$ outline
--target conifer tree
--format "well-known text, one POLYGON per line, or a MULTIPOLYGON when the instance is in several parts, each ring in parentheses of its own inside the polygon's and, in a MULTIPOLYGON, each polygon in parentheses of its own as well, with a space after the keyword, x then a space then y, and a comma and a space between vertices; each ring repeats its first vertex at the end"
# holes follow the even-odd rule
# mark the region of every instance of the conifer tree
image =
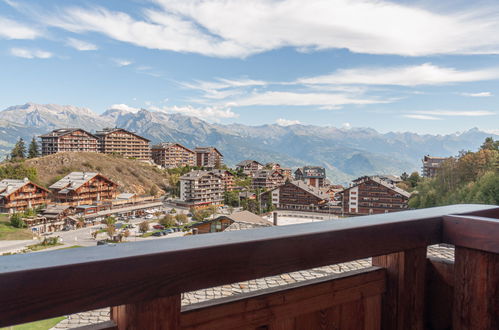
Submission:
POLYGON ((35 138, 33 137, 31 142, 29 146, 28 153, 28 158, 34 158, 39 157, 39 147, 37 142, 35 138))
POLYGON ((26 154, 26 148, 24 140, 21 137, 15 145, 11 152, 11 157, 13 160, 16 159, 24 159, 26 154))

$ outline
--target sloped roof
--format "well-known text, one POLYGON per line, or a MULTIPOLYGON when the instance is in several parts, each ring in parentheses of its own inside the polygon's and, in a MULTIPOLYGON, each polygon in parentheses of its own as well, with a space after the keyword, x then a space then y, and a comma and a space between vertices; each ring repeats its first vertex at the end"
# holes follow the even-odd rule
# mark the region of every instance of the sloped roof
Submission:
POLYGON ((98 138, 95 135, 88 132, 82 129, 78 128, 59 128, 61 129, 56 129, 49 133, 40 136, 43 138, 44 137, 59 137, 70 134, 77 131, 81 131, 96 139, 98 138))
POLYGON ((299 180, 294 180, 296 181, 290 181, 289 183, 294 185, 303 190, 311 194, 320 199, 324 199, 325 200, 329 198, 329 195, 325 193, 318 188, 311 186, 310 186, 303 181, 299 180))
POLYGON ((49 187, 51 189, 59 190, 59 193, 67 193, 70 191, 76 190, 89 181, 97 176, 101 176, 110 181, 110 180, 106 178, 99 173, 95 172, 72 172, 49 187))
POLYGON ((241 167, 249 165, 253 163, 257 163, 259 165, 263 166, 262 164, 257 161, 253 160, 244 160, 242 161, 235 166, 241 167))
POLYGON ((219 177, 220 177, 220 174, 216 174, 212 172, 214 171, 198 170, 193 170, 185 174, 180 177, 180 180, 195 180, 207 175, 213 175, 219 177))
POLYGON ((254 173, 253 178, 266 178, 271 176, 275 174, 280 175, 278 176, 284 177, 282 173, 278 170, 272 170, 262 169, 264 170, 260 170, 254 173))
POLYGON ((126 130, 122 128, 105 128, 99 131, 96 131, 95 135, 99 137, 108 135, 109 134, 120 131, 133 135, 138 138, 139 138, 148 142, 150 142, 150 140, 133 132, 126 130))
POLYGON ((197 153, 209 153, 213 151, 217 152, 220 156, 224 156, 222 154, 217 148, 213 147, 197 147, 193 150, 197 153))
POLYGON ((152 146, 151 149, 167 149, 174 146, 178 146, 182 148, 191 153, 194 153, 194 151, 186 147, 179 143, 169 142, 163 142, 152 146))
POLYGON ((405 197, 409 198, 411 195, 410 193, 385 180, 382 179, 382 178, 375 176, 371 177, 370 178, 370 179, 377 183, 378 183, 396 192, 405 197))
POLYGON ((229 219, 235 222, 251 224, 265 226, 270 226, 274 225, 272 223, 253 213, 245 210, 243 211, 235 212, 229 215, 225 215, 221 216, 229 219))
POLYGON ((0 195, 1 197, 5 197, 13 193, 21 188, 27 184, 32 184, 39 188, 49 192, 46 188, 40 186, 30 181, 26 178, 24 180, 10 179, 4 179, 0 181, 0 195))

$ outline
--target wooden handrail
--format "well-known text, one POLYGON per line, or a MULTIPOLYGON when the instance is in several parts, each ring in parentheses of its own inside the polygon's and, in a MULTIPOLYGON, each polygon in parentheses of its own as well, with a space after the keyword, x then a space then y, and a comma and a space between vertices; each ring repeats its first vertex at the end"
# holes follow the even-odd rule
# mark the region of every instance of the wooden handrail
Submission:
POLYGON ((0 258, 0 326, 20 323, 99 308, 126 304, 172 296, 184 292, 315 267, 424 247, 442 242, 442 224, 444 216, 453 215, 499 216, 499 207, 483 205, 454 205, 442 207, 289 226, 227 232, 133 243, 46 252, 34 254, 6 256, 0 258))

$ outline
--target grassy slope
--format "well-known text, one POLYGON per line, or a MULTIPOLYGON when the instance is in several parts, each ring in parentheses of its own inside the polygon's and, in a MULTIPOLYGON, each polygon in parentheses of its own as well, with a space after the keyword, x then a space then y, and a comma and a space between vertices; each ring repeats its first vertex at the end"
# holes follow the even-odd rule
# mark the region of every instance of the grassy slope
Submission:
POLYGON ((113 156, 96 153, 59 153, 52 155, 26 160, 25 165, 37 168, 39 183, 48 186, 65 175, 73 171, 99 172, 119 184, 119 190, 122 192, 134 192, 140 194, 149 194, 152 186, 157 186, 161 191, 168 185, 167 174, 153 166, 136 160, 126 159, 117 156, 113 156))
POLYGON ((23 240, 32 239, 32 234, 30 230, 17 228, 11 226, 8 216, 0 213, 0 240, 23 240))
POLYGON ((66 318, 67 317, 59 317, 55 318, 39 321, 24 324, 11 327, 1 328, 0 329, 1 330, 11 330, 9 329, 16 330, 46 330, 50 329, 60 322, 66 318))

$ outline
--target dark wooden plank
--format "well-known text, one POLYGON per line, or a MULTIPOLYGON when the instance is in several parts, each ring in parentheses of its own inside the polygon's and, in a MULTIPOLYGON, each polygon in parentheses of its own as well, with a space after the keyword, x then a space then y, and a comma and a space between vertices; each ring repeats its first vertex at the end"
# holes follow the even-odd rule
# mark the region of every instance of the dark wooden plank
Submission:
POLYGON ((148 301, 112 307, 111 316, 116 325, 119 330, 138 330, 142 329, 155 330, 176 330, 180 329, 180 321, 181 299, 180 295, 164 297, 148 301))
POLYGON ((426 261, 426 248, 417 248, 387 255, 375 257, 372 261, 373 265, 386 268, 387 272, 387 287, 383 299, 382 328, 387 330, 394 329, 424 329, 424 305, 426 261))
POLYGON ((427 329, 438 330, 447 330, 452 328, 452 314, 454 291, 453 287, 454 283, 454 262, 446 259, 434 258, 428 258, 427 269, 426 294, 425 324, 427 329))
POLYGON ((329 276, 325 279, 300 282, 292 285, 258 291, 249 295, 244 294, 233 297, 214 300, 204 303, 188 306, 183 309, 181 320, 182 329, 231 329, 269 325, 272 329, 272 324, 279 324, 280 320, 288 320, 302 315, 306 315, 303 320, 296 320, 298 330, 301 323, 311 322, 310 318, 316 320, 324 320, 318 315, 312 316, 308 315, 343 304, 364 299, 365 297, 380 296, 384 290, 385 270, 376 268, 370 268, 362 272, 358 271, 347 274, 329 276))
POLYGON ((499 255, 472 249, 465 248, 457 246, 455 256, 455 284, 454 293, 453 326, 453 330, 476 330, 499 329, 499 255))
POLYGON ((363 298, 365 319, 364 330, 381 330, 382 301, 382 295, 376 296, 367 297, 363 298))
POLYGON ((441 219, 443 215, 476 212, 498 207, 483 205, 454 205, 450 206, 307 224, 240 231, 227 232, 116 245, 64 250, 1 257, 0 269, 0 326, 15 324, 109 306, 121 305, 174 295, 189 291, 293 271, 420 247, 441 242, 441 219))
POLYGON ((477 216, 462 216, 452 215, 450 216, 445 216, 443 222, 443 229, 442 238, 443 242, 459 246, 495 253, 499 253, 499 219, 479 217, 477 216))

